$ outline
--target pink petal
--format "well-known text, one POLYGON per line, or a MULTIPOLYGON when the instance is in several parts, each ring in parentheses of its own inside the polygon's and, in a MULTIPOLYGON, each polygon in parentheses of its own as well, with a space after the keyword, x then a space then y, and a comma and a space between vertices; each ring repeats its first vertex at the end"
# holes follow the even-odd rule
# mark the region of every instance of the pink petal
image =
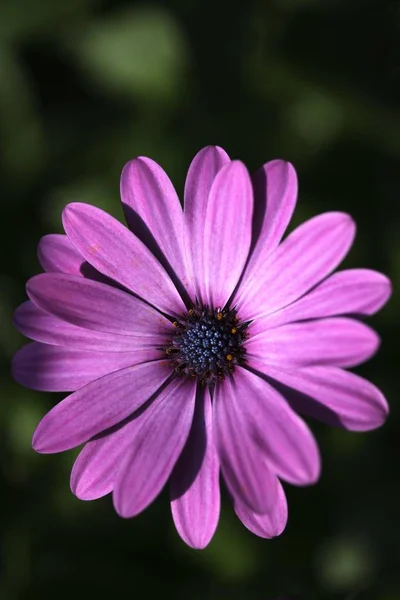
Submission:
POLYGON ((145 336, 173 336, 174 327, 167 319, 154 309, 137 298, 123 291, 101 283, 62 273, 45 273, 32 277, 27 284, 27 292, 32 301, 43 310, 57 317, 74 325, 87 329, 120 335, 145 336))
POLYGON ((155 498, 161 491, 167 481, 188 437, 192 422, 195 402, 196 387, 193 383, 180 379, 173 379, 165 390, 162 401, 157 403, 144 421, 132 443, 131 450, 126 457, 124 465, 121 469, 114 491, 114 506, 119 515, 123 517, 132 517, 144 510, 155 498))
POLYGON ((103 376, 123 368, 153 360, 160 359, 160 351, 154 350, 141 350, 134 352, 84 352, 80 350, 55 346, 34 342, 23 347, 15 354, 12 364, 13 377, 24 386, 37 390, 57 392, 62 391, 74 391, 103 376))
POLYGON ((93 500, 101 497, 109 493, 114 489, 120 469, 124 462, 125 457, 130 450, 137 434, 152 408, 164 398, 162 391, 150 405, 146 404, 136 411, 128 422, 107 434, 89 441, 78 456, 73 466, 70 483, 72 492, 82 500, 93 500))
POLYGON ((275 160, 265 164, 262 168, 257 171, 253 177, 254 199, 254 226, 253 241, 256 237, 255 247, 252 252, 241 283, 244 286, 264 268, 265 259, 278 245, 291 219, 296 203, 298 186, 296 172, 291 164, 282 160, 275 160))
POLYGON ((241 286, 234 301, 242 319, 253 319, 273 312, 295 301, 329 274, 341 262, 351 246, 355 235, 355 224, 347 214, 330 212, 320 215, 304 223, 289 235, 275 251, 268 256, 264 263, 263 267, 249 283, 241 286))
POLYGON ((226 484, 235 501, 244 504, 257 513, 262 514, 270 510, 275 500, 276 491, 275 474, 267 465, 263 454, 260 450, 249 424, 248 414, 245 406, 247 398, 242 396, 236 385, 236 371, 234 380, 229 378, 217 385, 214 392, 213 404, 215 424, 215 438, 223 476, 226 484))
POLYGON ((347 429, 357 431, 364 431, 374 429, 381 426, 386 419, 389 410, 385 399, 381 392, 370 382, 359 376, 336 367, 315 366, 293 371, 285 371, 271 367, 263 363, 252 360, 252 366, 261 372, 302 394, 292 394, 289 388, 287 395, 293 407, 300 412, 322 420, 334 425, 339 425, 347 429))
POLYGON ((38 246, 38 258, 41 265, 46 272, 53 273, 64 273, 87 278, 105 283, 114 287, 119 285, 112 280, 99 272, 81 256, 66 235, 60 234, 50 234, 42 237, 38 246))
POLYGON ((346 367, 354 366, 368 360, 377 350, 380 342, 379 337, 370 327, 356 320, 347 318, 331 318, 285 325, 271 329, 262 330, 263 318, 256 321, 248 328, 249 340, 245 343, 249 358, 264 360, 268 364, 283 368, 291 368, 322 364, 346 367))
POLYGON ((58 234, 50 234, 41 238, 38 247, 38 258, 41 265, 44 270, 51 273, 67 273, 83 277, 81 270, 82 266, 85 261, 69 240, 66 235, 58 234))
POLYGON ((207 299, 204 283, 204 272, 203 243, 207 208, 211 186, 217 174, 223 166, 230 162, 229 157, 223 149, 217 146, 207 146, 197 153, 189 168, 185 184, 184 201, 184 216, 186 228, 186 234, 185 238, 187 249, 187 256, 191 272, 193 274, 195 290, 198 300, 205 303, 207 299))
POLYGON ((263 515, 259 515, 249 510, 246 506, 239 503, 235 503, 235 510, 236 514, 246 528, 250 530, 254 534, 260 537, 268 539, 279 536, 284 530, 286 526, 288 517, 288 508, 285 493, 278 479, 277 484, 278 489, 276 499, 269 513, 263 515))
MULTIPOLYGON (((280 393, 259 376, 241 367, 237 367, 234 374, 235 394, 240 400, 241 404, 242 420, 240 430, 241 434, 245 429, 250 432, 261 454, 265 456, 272 471, 281 478, 296 485, 306 485, 315 483, 320 474, 320 456, 316 442, 311 432, 305 423, 290 407, 280 393)), ((255 511, 264 513, 269 511, 255 511)))
POLYGON ((209 390, 205 389, 204 394, 198 394, 192 428, 186 445, 172 473, 171 480, 171 506, 173 518, 178 532, 182 539, 191 547, 197 549, 205 548, 211 540, 218 524, 220 509, 219 463, 213 437, 212 406, 209 390))
POLYGON ((171 273, 171 268, 185 288, 189 288, 188 272, 186 267, 184 243, 183 211, 174 187, 164 170, 154 161, 145 157, 139 157, 126 164, 122 172, 120 185, 121 197, 126 220, 132 232, 143 241, 161 263, 167 271, 171 273))
POLYGON ((179 314, 185 311, 185 307, 177 291, 168 275, 146 246, 124 226, 111 216, 96 207, 80 203, 71 203, 63 211, 63 224, 68 237, 77 249, 88 262, 100 272, 116 281, 158 308, 168 314, 179 314))
POLYGON ((36 451, 42 453, 53 453, 67 450, 87 441, 99 433, 119 423, 132 414, 150 398, 170 375, 171 371, 166 361, 155 361, 126 368, 102 377, 73 393, 50 410, 40 422, 33 435, 33 446, 36 451))
POLYGON ((203 251, 205 288, 207 293, 207 303, 215 307, 224 307, 235 288, 247 259, 251 241, 251 225, 253 206, 253 195, 250 177, 244 165, 238 161, 232 161, 221 169, 212 183, 206 214, 203 251))
POLYGON ((391 282, 384 274, 368 269, 347 269, 333 274, 314 289, 291 305, 262 318, 260 328, 272 327, 293 321, 347 314, 371 315, 377 312, 388 300, 391 294, 391 282))
POLYGON ((14 324, 21 333, 34 340, 56 346, 64 346, 78 350, 91 351, 126 352, 131 351, 135 352, 147 348, 161 347, 166 341, 166 337, 158 334, 145 336, 120 335, 85 329, 65 322, 40 309, 32 301, 27 301, 18 308, 14 315, 14 324))

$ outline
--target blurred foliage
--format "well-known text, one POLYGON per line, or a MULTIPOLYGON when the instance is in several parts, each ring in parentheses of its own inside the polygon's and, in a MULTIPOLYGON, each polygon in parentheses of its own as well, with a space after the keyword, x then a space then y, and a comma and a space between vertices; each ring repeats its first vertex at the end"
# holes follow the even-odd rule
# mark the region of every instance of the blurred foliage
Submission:
POLYGON ((9 376, 9 359, 23 341, 11 325, 12 310, 24 299, 24 281, 39 270, 34 247, 42 234, 61 230, 60 211, 68 201, 88 201, 121 217, 118 195, 120 169, 128 159, 142 153, 160 162, 182 192, 186 169, 194 153, 205 144, 220 144, 253 169, 271 158, 284 157, 296 165, 301 183, 295 224, 323 210, 350 211, 359 225, 357 242, 346 264, 381 269, 393 278, 395 290, 400 283, 399 189, 400 127, 400 2, 379 0, 262 0, 208 2, 199 0, 140 3, 114 0, 0 0, 0 168, 2 184, 1 209, 0 298, 1 406, 0 466, 2 514, 0 599, 5 600, 129 597, 253 600, 289 595, 297 599, 399 600, 399 499, 398 488, 399 440, 398 376, 399 302, 396 297, 373 322, 385 341, 378 356, 358 371, 384 389, 393 409, 386 427, 370 434, 354 434, 311 423, 321 447, 325 470, 319 485, 302 490, 286 486, 291 514, 286 532, 273 542, 256 539, 241 526, 226 502, 216 537, 203 553, 187 549, 174 531, 166 492, 140 517, 125 522, 114 514, 109 497, 94 503, 81 503, 70 493, 68 479, 74 455, 36 456, 30 448, 30 437, 37 421, 58 398, 18 387, 9 376))

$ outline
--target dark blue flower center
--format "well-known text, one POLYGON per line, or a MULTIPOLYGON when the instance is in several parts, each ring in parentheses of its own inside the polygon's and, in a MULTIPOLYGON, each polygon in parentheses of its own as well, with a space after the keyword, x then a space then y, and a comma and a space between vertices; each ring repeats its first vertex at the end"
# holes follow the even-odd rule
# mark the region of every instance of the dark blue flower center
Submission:
POLYGON ((175 370, 179 374, 198 379, 205 383, 215 383, 215 381, 223 379, 225 375, 233 372, 235 365, 244 363, 245 353, 243 343, 246 338, 245 330, 247 325, 239 323, 235 310, 227 310, 211 309, 207 307, 191 309, 188 315, 173 324, 178 328, 171 345, 167 350, 167 354, 171 356, 175 370))

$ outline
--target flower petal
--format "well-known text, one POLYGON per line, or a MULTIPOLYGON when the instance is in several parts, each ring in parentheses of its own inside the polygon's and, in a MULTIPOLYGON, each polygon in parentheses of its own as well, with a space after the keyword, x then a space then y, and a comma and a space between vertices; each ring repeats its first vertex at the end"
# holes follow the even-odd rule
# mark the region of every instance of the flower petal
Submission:
POLYGON ((237 284, 247 259, 251 241, 251 225, 253 206, 253 195, 251 181, 245 166, 240 161, 232 161, 221 169, 212 183, 206 214, 203 251, 205 288, 207 293, 207 303, 215 307, 223 307, 229 299, 237 284))
MULTIPOLYGON (((261 455, 265 456, 272 471, 281 478, 296 485, 305 485, 313 483, 318 479, 320 472, 320 457, 316 442, 311 432, 305 423, 290 407, 280 393, 259 376, 241 367, 236 367, 234 378, 235 395, 241 400, 241 426, 237 429, 242 435, 245 430, 249 432, 261 455)), ((269 511, 263 510, 261 514, 269 511)))
POLYGON ((275 500, 276 489, 274 473, 268 466, 262 453, 248 424, 248 415, 246 411, 246 397, 241 396, 236 385, 236 371, 234 380, 226 379, 215 388, 213 401, 215 425, 215 438, 223 476, 226 484, 235 501, 244 504, 257 513, 262 514, 270 510, 275 500))
POLYGON ((252 179, 254 192, 253 239, 254 247, 245 270, 241 284, 245 286, 255 276, 263 269, 265 260, 270 253, 277 247, 291 219, 297 201, 297 177, 294 167, 288 162, 281 160, 275 160, 267 163, 255 173, 252 179))
POLYGON ((179 294, 168 275, 146 246, 124 226, 111 216, 96 207, 81 203, 71 203, 63 211, 63 222, 64 228, 70 240, 86 260, 100 272, 116 281, 152 304, 167 314, 180 314, 185 308, 179 294))
POLYGON ((240 286, 238 293, 234 301, 240 313, 242 319, 253 319, 273 312, 295 301, 329 274, 342 260, 351 246, 355 235, 355 226, 348 214, 331 212, 320 215, 304 223, 291 233, 274 252, 270 254, 264 263, 262 270, 245 285, 240 286))
POLYGON ((369 359, 377 350, 380 342, 379 337, 370 327, 356 320, 347 318, 331 318, 290 324, 270 329, 265 329, 260 331, 263 319, 257 320, 248 329, 249 339, 246 343, 246 349, 250 359, 254 357, 281 368, 291 368, 322 364, 349 367, 359 364, 369 359))
POLYGON ((174 332, 173 324, 157 311, 137 298, 123 291, 109 286, 105 284, 62 273, 46 273, 37 275, 30 279, 27 284, 27 292, 32 301, 43 310, 57 317, 74 325, 87 329, 120 335, 145 336, 168 336, 174 332))
POLYGON ((130 453, 126 457, 124 465, 121 469, 113 496, 115 509, 121 517, 132 517, 144 510, 155 498, 159 494, 169 477, 174 466, 180 455, 188 437, 192 422, 194 410, 196 387, 193 383, 180 379, 173 379, 164 391, 162 401, 156 403, 149 413, 133 441, 130 453))
POLYGON ((124 352, 132 351, 136 352, 145 348, 157 348, 165 342, 165 338, 159 334, 144 336, 120 335, 85 329, 66 322, 40 309, 32 301, 27 301, 18 308, 14 315, 14 323, 17 329, 24 335, 34 340, 56 346, 64 346, 78 350, 91 351, 124 352))
POLYGON ((392 290, 390 281, 384 274, 368 269, 347 269, 333 274, 314 289, 291 305, 264 317, 260 321, 260 330, 290 322, 346 314, 371 315, 377 312, 388 301, 392 290))
POLYGON ((199 301, 206 303, 207 296, 204 285, 204 270, 203 245, 207 208, 211 186, 217 174, 223 166, 230 162, 230 158, 224 150, 217 146, 207 146, 198 152, 194 158, 189 168, 185 184, 184 199, 184 215, 186 230, 185 240, 186 244, 186 252, 191 272, 194 279, 195 292, 199 301))
POLYGON ((386 419, 389 410, 385 398, 378 388, 368 381, 355 374, 336 367, 315 366, 293 371, 285 371, 271 367, 260 361, 257 365, 253 359, 252 364, 259 371, 288 387, 282 391, 288 399, 295 410, 333 425, 340 426, 353 431, 367 431, 381 426, 386 419))
POLYGON ((150 405, 146 404, 136 411, 129 421, 107 434, 90 440, 79 454, 72 468, 70 483, 72 492, 82 500, 93 500, 101 497, 109 493, 114 489, 120 469, 124 462, 126 454, 130 451, 136 435, 148 415, 148 411, 157 403, 162 400, 162 391, 150 405))
POLYGON ((64 273, 83 277, 109 284, 107 285, 118 286, 116 282, 97 271, 93 266, 82 257, 65 234, 50 234, 42 237, 38 246, 38 259, 45 272, 54 273, 64 273))
POLYGON ((38 258, 42 267, 46 272, 55 273, 67 273, 83 277, 81 269, 82 265, 85 261, 69 240, 67 236, 62 234, 50 234, 42 237, 38 246, 38 258))
POLYGON ((171 480, 171 508, 174 521, 178 532, 182 539, 191 547, 197 549, 205 548, 211 540, 218 524, 220 509, 219 463, 213 437, 212 404, 208 388, 203 394, 198 393, 196 400, 196 406, 191 431, 184 449, 172 473, 171 480))
POLYGON ((13 377, 20 383, 31 389, 54 392, 65 391, 74 391, 103 376, 123 368, 152 360, 160 359, 160 351, 150 349, 133 352, 84 352, 80 350, 55 346, 34 342, 23 347, 15 354, 12 364, 13 377))
POLYGON ((286 526, 288 517, 288 508, 285 493, 278 479, 276 481, 278 489, 276 499, 269 513, 263 515, 259 515, 249 510, 245 505, 238 503, 234 506, 236 514, 246 528, 256 535, 263 538, 270 539, 279 536, 284 530, 286 526))
POLYGON ((126 220, 130 229, 151 251, 171 276, 175 274, 185 288, 189 288, 188 272, 186 267, 184 241, 183 212, 179 199, 173 185, 164 170, 154 161, 145 157, 139 157, 128 162, 122 171, 120 186, 122 203, 126 220))
POLYGON ((165 361, 155 361, 126 368, 110 374, 94 381, 70 395, 50 410, 40 422, 33 435, 33 446, 36 451, 42 453, 53 453, 67 450, 87 441, 99 433, 115 425, 134 413, 141 406, 155 393, 170 375, 171 371, 165 361))

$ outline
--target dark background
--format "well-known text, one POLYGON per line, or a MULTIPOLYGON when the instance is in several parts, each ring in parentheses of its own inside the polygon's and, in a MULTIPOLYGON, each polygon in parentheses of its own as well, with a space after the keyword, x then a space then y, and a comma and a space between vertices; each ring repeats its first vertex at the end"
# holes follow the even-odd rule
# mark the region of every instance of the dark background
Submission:
POLYGON ((225 503, 218 531, 209 548, 198 553, 184 546, 173 528, 166 492, 140 517, 125 522, 114 513, 109 497, 90 504, 77 500, 69 490, 69 473, 75 453, 38 457, 30 448, 31 433, 39 419, 59 397, 25 390, 10 379, 9 360, 23 341, 11 325, 12 310, 25 299, 24 282, 39 270, 35 247, 41 235, 61 230, 60 211, 68 201, 89 201, 121 217, 118 188, 120 171, 127 160, 139 154, 151 156, 167 170, 181 194, 186 170, 193 154, 206 144, 218 144, 253 170, 269 159, 284 158, 295 164, 301 185, 295 223, 328 209, 350 212, 358 223, 358 236, 346 266, 366 266, 384 271, 393 279, 395 290, 400 280, 399 194, 400 122, 400 3, 362 0, 283 0, 132 2, 85 0, 0 0, 0 132, 1 188, 0 251, 1 453, 1 600, 121 598, 270 599, 287 594, 302 599, 399 600, 399 460, 398 393, 399 301, 395 298, 372 322, 384 339, 379 355, 358 371, 383 389, 393 409, 387 425, 376 432, 356 434, 311 423, 321 445, 324 467, 319 485, 302 489, 286 486, 290 510, 288 526, 282 537, 271 541, 255 538, 237 521, 229 504, 225 503))

